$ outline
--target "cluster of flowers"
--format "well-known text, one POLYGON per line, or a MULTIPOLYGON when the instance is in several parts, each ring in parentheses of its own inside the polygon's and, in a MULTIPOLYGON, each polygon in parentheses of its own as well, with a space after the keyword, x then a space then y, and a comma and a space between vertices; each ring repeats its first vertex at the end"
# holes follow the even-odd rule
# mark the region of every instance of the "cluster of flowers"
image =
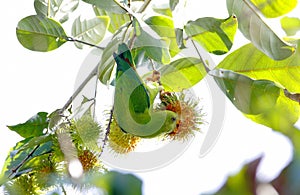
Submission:
MULTIPOLYGON (((167 110, 172 111, 178 114, 178 118, 176 122, 176 126, 174 130, 167 134, 163 135, 163 140, 174 140, 185 141, 189 139, 194 136, 194 132, 200 131, 200 125, 203 124, 203 115, 202 111, 199 107, 199 100, 192 98, 187 98, 185 92, 176 93, 166 92, 162 92, 160 95, 160 103, 156 107, 157 110, 167 110)), ((125 154, 134 151, 138 145, 142 138, 123 132, 114 119, 113 120, 110 127, 110 132, 108 141, 111 149, 115 152, 119 154, 125 154)))

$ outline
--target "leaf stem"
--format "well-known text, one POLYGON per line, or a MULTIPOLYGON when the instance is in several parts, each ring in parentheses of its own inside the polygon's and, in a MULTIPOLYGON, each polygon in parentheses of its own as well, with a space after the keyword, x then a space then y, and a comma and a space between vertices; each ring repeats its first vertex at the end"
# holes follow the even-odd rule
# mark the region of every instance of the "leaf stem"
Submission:
POLYGON ((300 94, 298 93, 291 93, 286 89, 284 89, 284 95, 288 98, 299 103, 300 105, 300 94))
POLYGON ((103 50, 106 48, 102 47, 101 47, 97 45, 90 43, 80 40, 76 39, 72 37, 67 37, 67 39, 65 40, 72 42, 76 42, 80 43, 93 47, 103 50))
POLYGON ((52 7, 50 7, 51 5, 51 0, 48 0, 47 9, 47 16, 49 19, 51 10, 50 8, 52 7))
POLYGON ((135 31, 133 35, 133 36, 130 41, 128 46, 130 50, 131 49, 132 49, 134 45, 134 43, 137 37, 135 31))
POLYGON ((97 100, 96 102, 97 90, 98 83, 99 73, 99 67, 98 65, 94 68, 96 69, 95 72, 97 73, 95 73, 97 77, 95 80, 96 80, 95 83, 94 97, 92 98, 94 102, 93 102, 92 106, 93 104, 93 112, 92 114, 95 119, 96 107, 97 100))
POLYGON ((150 4, 151 0, 145 0, 144 4, 143 4, 137 12, 138 13, 143 13, 141 12, 145 11, 149 4, 150 4))
POLYGON ((60 110, 61 115, 69 106, 70 106, 73 101, 79 94, 90 80, 95 76, 97 75, 98 71, 98 66, 96 66, 89 74, 76 90, 65 104, 60 110))
POLYGON ((125 7, 118 2, 119 1, 114 0, 113 1, 121 7, 125 12, 129 13, 130 11, 125 7))
POLYGON ((207 73, 210 72, 210 69, 203 58, 202 57, 202 56, 195 43, 191 38, 191 41, 200 59, 207 73))
POLYGON ((155 70, 156 72, 156 69, 154 65, 153 59, 151 59, 149 58, 151 65, 151 66, 154 72, 155 70))

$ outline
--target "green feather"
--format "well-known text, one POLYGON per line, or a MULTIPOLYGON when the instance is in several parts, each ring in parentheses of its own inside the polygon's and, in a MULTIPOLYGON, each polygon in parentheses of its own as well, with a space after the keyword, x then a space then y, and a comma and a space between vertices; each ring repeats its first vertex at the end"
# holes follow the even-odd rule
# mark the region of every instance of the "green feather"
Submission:
POLYGON ((116 79, 114 102, 114 115, 118 124, 125 132, 141 137, 154 137, 162 133, 166 133, 170 132, 175 128, 177 115, 176 113, 169 111, 154 111, 152 107, 153 102, 159 90, 159 86, 153 88, 147 88, 145 84, 135 70, 135 66, 129 49, 125 44, 121 44, 118 50, 118 54, 114 54, 114 57, 117 64, 116 79))
MULTIPOLYGON (((136 113, 147 113, 150 106, 150 100, 149 95, 147 90, 144 86, 143 82, 134 69, 135 66, 130 52, 128 48, 124 43, 119 46, 119 55, 114 54, 114 57, 117 64, 116 81, 116 90, 118 91, 117 95, 120 97, 124 96, 125 97, 129 97, 129 107, 131 112, 136 113), (124 48, 126 46, 127 50, 124 48)), ((150 116, 148 116, 150 121, 150 116)))

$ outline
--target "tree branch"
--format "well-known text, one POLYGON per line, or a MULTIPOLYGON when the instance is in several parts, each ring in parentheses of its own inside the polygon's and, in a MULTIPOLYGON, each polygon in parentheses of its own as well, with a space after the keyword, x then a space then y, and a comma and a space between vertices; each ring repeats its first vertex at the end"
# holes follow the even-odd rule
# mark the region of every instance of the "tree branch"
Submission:
POLYGON ((108 124, 106 130, 105 137, 104 137, 102 146, 101 151, 99 155, 100 158, 101 156, 102 155, 107 141, 108 141, 108 137, 110 132, 110 127, 112 122, 114 107, 113 107, 110 112, 110 116, 108 124))
POLYGON ((67 193, 62 183, 60 183, 60 186, 64 195, 67 195, 67 193))
POLYGON ((65 104, 60 110, 60 114, 61 114, 70 106, 73 101, 79 94, 90 80, 95 76, 97 75, 98 71, 98 66, 96 66, 89 74, 81 84, 76 90, 73 94, 65 104))

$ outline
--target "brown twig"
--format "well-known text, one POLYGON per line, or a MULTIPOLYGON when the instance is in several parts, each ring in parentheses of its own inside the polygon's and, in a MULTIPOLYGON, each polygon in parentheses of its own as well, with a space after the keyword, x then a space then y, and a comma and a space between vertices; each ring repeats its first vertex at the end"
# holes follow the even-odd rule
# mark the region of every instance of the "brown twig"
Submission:
POLYGON ((100 158, 101 156, 102 155, 106 144, 108 140, 108 138, 110 131, 110 127, 112 122, 114 107, 113 107, 110 112, 110 116, 106 130, 104 140, 103 138, 103 142, 100 154, 99 155, 100 158))
POLYGON ((128 49, 132 49, 135 41, 137 37, 135 31, 134 34, 130 41, 128 47, 130 48, 128 49))
POLYGON ((82 43, 82 44, 97 48, 103 50, 106 48, 102 47, 101 47, 97 45, 90 43, 77 39, 76 39, 72 37, 67 37, 66 40, 71 42, 75 42, 82 43))
POLYGON ((17 172, 19 168, 23 166, 26 161, 31 157, 32 157, 34 153, 40 146, 41 145, 36 145, 33 149, 16 167, 12 169, 10 175, 9 174, 8 178, 10 177, 17 172))
POLYGON ((294 94, 289 92, 287 89, 284 89, 284 95, 288 98, 299 103, 300 105, 300 94, 298 93, 294 93, 294 94))
POLYGON ((60 183, 60 186, 64 195, 67 195, 67 193, 62 183, 60 183))

